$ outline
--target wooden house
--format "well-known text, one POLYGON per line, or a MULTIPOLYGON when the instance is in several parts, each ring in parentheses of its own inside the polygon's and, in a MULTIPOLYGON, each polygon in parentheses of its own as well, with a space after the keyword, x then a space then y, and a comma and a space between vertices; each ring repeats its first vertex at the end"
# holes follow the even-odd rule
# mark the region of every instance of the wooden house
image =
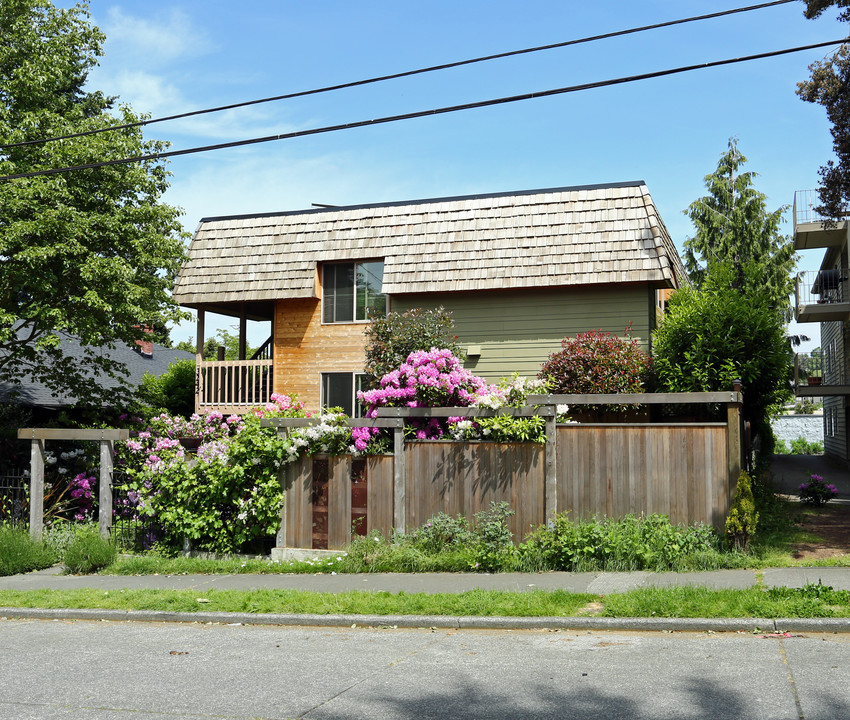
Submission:
POLYGON ((354 395, 362 379, 365 328, 370 312, 443 307, 452 312, 457 333, 468 354, 467 368, 493 381, 516 372, 532 377, 565 337, 596 328, 622 335, 627 325, 646 350, 668 292, 687 280, 682 263, 643 181, 502 193, 203 219, 200 223, 173 292, 179 304, 198 310, 198 349, 203 348, 206 311, 239 318, 243 351, 238 362, 199 362, 198 408, 235 412, 266 401, 272 391, 297 395, 311 410, 323 405, 355 409, 354 395), (245 358, 245 326, 248 319, 271 321, 272 334, 257 358, 245 358))

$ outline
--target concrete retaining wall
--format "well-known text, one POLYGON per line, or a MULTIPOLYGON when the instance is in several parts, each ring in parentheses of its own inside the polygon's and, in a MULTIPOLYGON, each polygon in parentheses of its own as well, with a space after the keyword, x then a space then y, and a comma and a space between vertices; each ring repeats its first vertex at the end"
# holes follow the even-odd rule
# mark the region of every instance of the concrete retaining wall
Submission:
POLYGON ((824 436, 823 415, 786 415, 772 421, 772 428, 777 439, 782 439, 788 444, 800 437, 809 442, 824 442, 824 436))

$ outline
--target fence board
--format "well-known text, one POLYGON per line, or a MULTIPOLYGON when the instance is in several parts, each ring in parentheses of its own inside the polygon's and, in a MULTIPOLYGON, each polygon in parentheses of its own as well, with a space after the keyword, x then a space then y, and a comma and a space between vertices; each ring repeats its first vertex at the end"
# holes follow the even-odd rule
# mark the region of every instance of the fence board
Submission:
POLYGON ((306 548, 312 548, 312 457, 307 456, 299 459, 289 466, 291 474, 291 483, 287 491, 285 511, 287 515, 286 528, 286 543, 287 547, 306 548))
POLYGON ((329 466, 328 509, 328 549, 342 549, 351 539, 351 456, 328 457, 329 466))
POLYGON ((387 535, 391 533, 393 526, 394 511, 393 496, 393 458, 389 456, 372 456, 367 459, 368 484, 367 507, 367 527, 368 531, 378 530, 387 535))

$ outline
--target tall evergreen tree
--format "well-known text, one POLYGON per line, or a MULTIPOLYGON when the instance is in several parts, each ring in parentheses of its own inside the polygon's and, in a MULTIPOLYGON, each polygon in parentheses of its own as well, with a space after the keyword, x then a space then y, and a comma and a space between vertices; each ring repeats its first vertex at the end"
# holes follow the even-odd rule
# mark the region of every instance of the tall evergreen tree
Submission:
POLYGON ((685 265, 692 280, 698 288, 702 286, 714 265, 729 265, 737 269, 732 284, 744 294, 754 293, 767 298, 770 306, 787 318, 789 314, 789 297, 793 290, 792 273, 797 263, 792 241, 780 233, 779 226, 787 205, 769 213, 766 207, 766 196, 753 187, 754 173, 739 170, 747 160, 738 149, 736 139, 732 138, 715 171, 704 178, 708 194, 694 201, 685 212, 695 225, 696 234, 685 241, 685 265))
MULTIPOLYGON (((169 296, 173 279, 185 256, 178 210, 160 202, 169 174, 161 162, 150 160, 0 182, 0 381, 14 383, 24 373, 46 383, 51 389, 94 402, 104 399, 99 376, 121 376, 122 367, 99 349, 118 343, 130 343, 143 336, 144 327, 158 326, 181 315, 169 296), (69 361, 59 349, 61 332, 73 335, 90 348, 83 360, 69 361)), ((67 10, 56 9, 48 0, 0 0, 0 172, 3 176, 154 153, 165 145, 144 140, 138 127, 48 142, 40 140, 135 122, 141 118, 125 105, 115 108, 115 100, 86 86, 87 75, 102 54, 103 33, 91 24, 85 1, 67 10)))

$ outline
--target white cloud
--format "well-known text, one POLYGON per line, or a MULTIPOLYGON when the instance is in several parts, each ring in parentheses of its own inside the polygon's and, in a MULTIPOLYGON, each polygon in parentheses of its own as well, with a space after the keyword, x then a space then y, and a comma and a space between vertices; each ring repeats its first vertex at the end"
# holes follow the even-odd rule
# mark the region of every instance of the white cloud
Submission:
POLYGON ((177 87, 167 82, 164 78, 143 71, 123 70, 110 77, 103 73, 99 73, 96 79, 108 95, 118 95, 121 102, 126 102, 133 106, 134 110, 141 113, 148 113, 154 116, 175 112, 178 108, 182 108, 184 102, 177 87))
POLYGON ((108 12, 107 19, 103 26, 107 39, 106 52, 111 56, 118 56, 125 61, 142 60, 145 65, 168 64, 179 58, 204 54, 210 50, 211 44, 206 35, 193 25, 188 15, 180 10, 173 7, 168 13, 162 13, 150 18, 137 17, 125 13, 121 8, 113 7, 108 12))

